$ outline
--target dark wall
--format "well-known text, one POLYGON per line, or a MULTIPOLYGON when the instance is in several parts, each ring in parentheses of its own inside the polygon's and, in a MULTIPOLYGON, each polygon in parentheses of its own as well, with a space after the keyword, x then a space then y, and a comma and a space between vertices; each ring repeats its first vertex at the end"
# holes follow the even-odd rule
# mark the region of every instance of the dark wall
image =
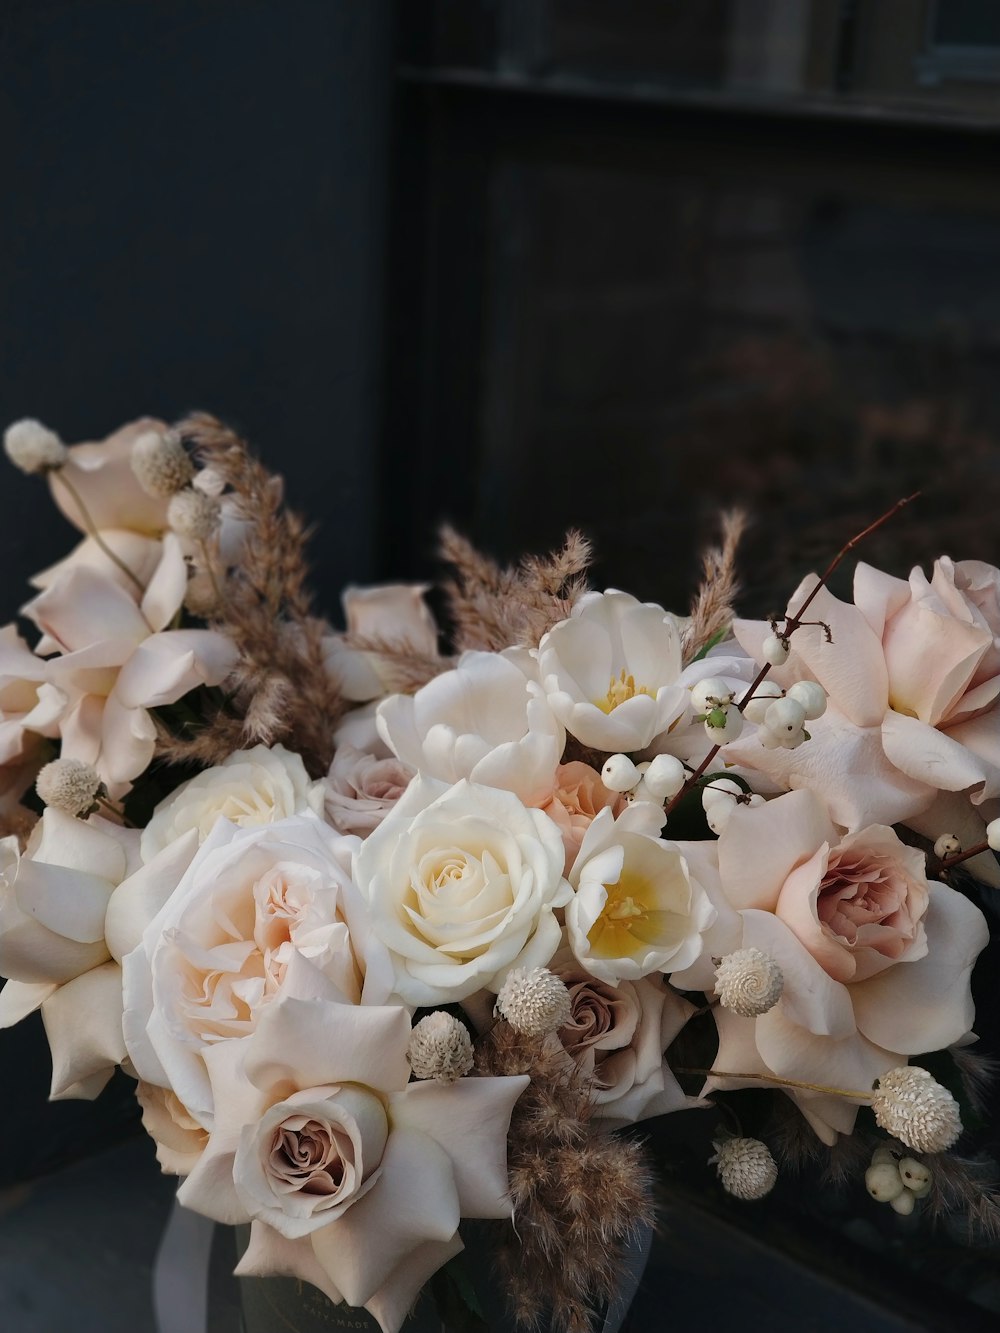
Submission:
MULTIPOLYGON (((244 431, 268 463, 285 473, 290 500, 320 525, 311 549, 327 606, 342 583, 372 577, 372 513, 380 374, 379 347, 390 63, 389 6, 380 0, 4 0, 0 8, 0 150, 3 156, 2 242, 0 248, 0 423, 37 415, 70 442, 102 437, 124 421, 145 413, 172 419, 195 407, 213 411, 244 431)), ((74 1102, 45 1107, 49 1059, 37 1018, 0 1035, 1 1067, 18 1070, 18 1097, 0 1099, 3 1142, 23 1145, 16 1154, 0 1153, 0 1180, 31 1173, 97 1144, 135 1111, 129 1087, 112 1088, 97 1108, 74 1102)), ((75 536, 49 503, 43 485, 0 462, 0 624, 28 598, 27 577, 67 551, 75 536)))
MULTIPOLYGON (((378 0, 5 0, 0 10, 0 136, 4 161, 3 241, 0 250, 0 422, 37 415, 70 442, 101 437, 141 413, 172 419, 194 407, 213 411, 244 430, 266 460, 285 472, 291 501, 321 523, 313 548, 319 581, 332 586, 372 576, 371 516, 378 389, 385 165, 390 64, 388 3, 378 0)), ((22 601, 21 580, 60 552, 68 537, 35 501, 33 483, 5 470, 0 495, 1 621, 22 601)))

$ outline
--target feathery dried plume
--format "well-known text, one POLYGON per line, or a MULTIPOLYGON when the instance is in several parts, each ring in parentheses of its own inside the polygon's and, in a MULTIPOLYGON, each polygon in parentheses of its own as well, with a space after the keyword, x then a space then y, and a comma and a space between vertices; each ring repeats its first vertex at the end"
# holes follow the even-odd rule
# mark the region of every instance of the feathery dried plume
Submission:
POLYGON ((952 1214, 959 1214, 966 1220, 968 1244, 993 1244, 1000 1240, 1000 1188, 996 1176, 996 1163, 987 1159, 973 1159, 947 1153, 934 1156, 930 1164, 932 1171, 932 1186, 924 1205, 931 1218, 939 1219, 952 1214))
POLYGON ((738 546, 747 525, 747 516, 742 510, 734 509, 723 512, 720 519, 722 538, 721 545, 708 548, 702 555, 702 581, 691 609, 690 620, 682 635, 682 651, 684 663, 688 663, 719 634, 727 630, 734 617, 734 605, 739 589, 736 567, 736 557, 738 546))
POLYGON ((235 642, 241 659, 227 685, 227 701, 194 736, 162 740, 160 753, 172 760, 190 759, 209 764, 222 762, 233 750, 255 742, 270 744, 281 741, 300 754, 313 777, 326 773, 333 755, 333 732, 345 706, 338 688, 326 669, 322 641, 329 626, 312 615, 306 584, 308 568, 305 556, 306 531, 298 517, 284 509, 281 481, 250 454, 243 439, 208 414, 194 414, 176 426, 179 437, 192 445, 197 458, 228 490, 228 499, 248 528, 234 564, 224 572, 224 595, 209 622, 235 642), (239 719, 234 737, 233 716, 239 719))
POLYGON ((457 661, 456 657, 445 655, 429 655, 399 641, 390 641, 374 636, 346 633, 343 641, 349 648, 377 654, 391 664, 392 685, 397 693, 413 694, 432 679, 455 666, 457 661))
POLYGON ((455 648, 459 652, 471 649, 499 651, 512 646, 536 646, 546 630, 568 616, 573 604, 586 589, 585 573, 591 561, 591 544, 577 531, 568 532, 563 548, 547 557, 527 557, 517 566, 504 569, 448 526, 442 530, 440 551, 442 558, 454 567, 456 578, 444 584, 454 625, 455 648))
POLYGON ((0 814, 0 838, 16 837, 22 852, 26 849, 31 833, 39 819, 38 814, 18 804, 12 809, 0 814))
POLYGON ((531 1082, 514 1107, 508 1141, 508 1167, 515 1226, 497 1230, 497 1260, 515 1317, 522 1326, 537 1329, 547 1316, 555 1333, 592 1333, 601 1307, 612 1298, 623 1266, 626 1244, 641 1226, 652 1223, 652 1181, 641 1144, 589 1129, 592 1085, 553 1037, 536 1038, 517 1033, 508 1023, 499 1023, 477 1043, 476 1058, 479 1071, 493 1075, 529 1073, 531 1082))

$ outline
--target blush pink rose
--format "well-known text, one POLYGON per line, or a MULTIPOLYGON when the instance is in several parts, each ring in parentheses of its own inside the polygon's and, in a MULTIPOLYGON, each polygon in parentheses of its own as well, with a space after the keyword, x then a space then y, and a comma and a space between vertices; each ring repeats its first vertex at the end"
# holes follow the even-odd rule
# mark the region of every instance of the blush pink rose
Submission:
POLYGON ((566 850, 566 874, 573 864, 587 829, 601 809, 610 807, 615 815, 625 807, 624 798, 606 788, 597 771, 587 764, 577 760, 558 766, 556 771, 555 786, 550 796, 539 808, 550 817, 560 830, 566 850))
POLYGON ((394 756, 380 757, 360 750, 349 744, 338 747, 325 784, 325 813, 330 823, 342 833, 364 836, 377 827, 404 793, 415 773, 414 769, 394 756))

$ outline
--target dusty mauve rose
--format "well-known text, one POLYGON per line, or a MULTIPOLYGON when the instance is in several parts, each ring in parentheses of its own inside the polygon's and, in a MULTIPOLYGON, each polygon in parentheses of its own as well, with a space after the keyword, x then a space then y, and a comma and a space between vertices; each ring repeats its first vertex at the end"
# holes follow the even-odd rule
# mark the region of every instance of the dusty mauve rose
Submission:
POLYGON ((407 1275, 416 1261, 423 1281, 455 1252, 460 1217, 509 1218, 512 1206, 507 1192, 506 1137, 512 1106, 528 1082, 527 1076, 462 1079, 451 1085, 411 1081, 406 1052, 411 1029, 409 1013, 400 1007, 361 1007, 281 995, 246 1041, 215 1047, 208 1057, 218 1115, 205 1152, 179 1192, 180 1202, 222 1222, 254 1221, 253 1240, 241 1272, 293 1274, 317 1285, 334 1300, 371 1308, 389 1333, 400 1326, 413 1293, 407 1275))
POLYGON ((624 798, 606 788, 598 772, 588 764, 577 761, 560 765, 556 772, 555 786, 551 796, 539 806, 558 827, 562 834, 566 855, 565 870, 567 874, 579 850, 586 830, 602 808, 611 807, 616 814, 625 806, 624 798))
MULTIPOLYGON (((811 790, 784 794, 758 807, 737 807, 717 843, 719 880, 730 909, 720 911, 729 938, 711 942, 716 953, 752 947, 776 961, 784 977, 781 999, 759 1017, 743 1017, 719 1004, 712 1009, 721 1040, 715 1068, 864 1091, 881 1075, 921 1053, 955 1044, 971 1029, 975 1013, 968 981, 976 958, 989 939, 983 914, 959 892, 924 878, 919 854, 901 844, 891 829, 874 827, 841 840, 826 810, 811 790)), ((797 1090, 790 1093, 821 1138, 829 1144, 853 1128, 858 1106, 848 1098, 797 1090)), ((755 1080, 712 1079, 707 1088, 755 1086, 755 1080)), ((693 975, 674 979, 681 986, 707 983, 693 975)))
POLYGON ((684 1094, 662 1056, 696 1008, 669 988, 661 978, 642 978, 635 982, 621 981, 616 987, 593 977, 577 963, 568 950, 560 951, 549 968, 565 982, 570 994, 572 1012, 570 1021, 559 1030, 558 1038, 570 1056, 593 1081, 594 1115, 621 1125, 702 1103, 684 1094))
POLYGON ((337 750, 325 784, 325 813, 330 823, 342 832, 364 836, 378 825, 403 794, 416 771, 393 755, 385 758, 361 751, 346 743, 337 750))

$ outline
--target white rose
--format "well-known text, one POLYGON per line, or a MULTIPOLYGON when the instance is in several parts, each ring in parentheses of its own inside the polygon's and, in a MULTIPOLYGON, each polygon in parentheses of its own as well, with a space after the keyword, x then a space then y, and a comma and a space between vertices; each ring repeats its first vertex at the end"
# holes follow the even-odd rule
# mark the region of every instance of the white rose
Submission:
MULTIPOLYGON (((174 1091, 200 1125, 210 1127, 214 1111, 202 1051, 215 1044, 248 1035, 299 960, 304 959, 334 993, 349 1003, 382 1003, 391 988, 392 975, 386 954, 372 934, 365 905, 349 877, 350 858, 358 840, 339 835, 311 814, 256 828, 240 829, 221 819, 172 890, 161 895, 163 905, 143 931, 140 945, 123 959, 126 1044, 139 1077, 174 1091)), ((154 902, 157 896, 148 879, 160 864, 167 879, 171 875, 169 851, 135 875, 144 891, 135 898, 154 902)), ((124 884, 118 893, 127 902, 131 885, 124 884)))
POLYGON ((510 968, 545 965, 559 945, 560 929, 553 910, 567 903, 571 890, 562 876, 564 849, 558 827, 540 811, 526 808, 512 793, 463 781, 452 786, 418 775, 389 815, 361 846, 354 863, 355 880, 369 905, 375 931, 388 947, 395 972, 395 991, 407 1004, 436 1005, 459 1000, 484 987, 497 991, 510 968))
POLYGON ((525 804, 541 804, 551 792, 565 741, 564 731, 551 712, 537 683, 529 679, 519 664, 521 654, 474 652, 464 654, 457 668, 437 676, 412 696, 394 695, 381 704, 377 713, 379 733, 397 756, 424 775, 452 783, 468 777, 472 782, 515 792, 525 804))
POLYGON ((677 683, 682 667, 680 634, 677 619, 656 604, 640 602, 627 593, 611 590, 586 594, 577 601, 570 617, 554 626, 542 639, 538 649, 539 677, 552 712, 572 735, 585 744, 607 752, 635 752, 643 749, 684 715, 689 702, 689 692, 677 683))
POLYGON ((624 979, 634 980, 656 971, 667 972, 690 966, 702 951, 701 935, 717 916, 703 887, 689 873, 688 863, 675 846, 632 828, 642 814, 637 804, 616 821, 610 809, 601 810, 588 828, 569 878, 576 891, 566 910, 566 924, 573 953, 592 975, 613 985, 624 979))
POLYGON ((200 842, 204 841, 220 817, 240 827, 259 826, 310 811, 320 815, 323 810, 324 783, 311 781, 299 756, 278 744, 270 748, 259 745, 249 750, 233 752, 222 764, 204 771, 181 785, 157 807, 141 836, 141 853, 147 862, 190 829, 197 828, 200 842))

